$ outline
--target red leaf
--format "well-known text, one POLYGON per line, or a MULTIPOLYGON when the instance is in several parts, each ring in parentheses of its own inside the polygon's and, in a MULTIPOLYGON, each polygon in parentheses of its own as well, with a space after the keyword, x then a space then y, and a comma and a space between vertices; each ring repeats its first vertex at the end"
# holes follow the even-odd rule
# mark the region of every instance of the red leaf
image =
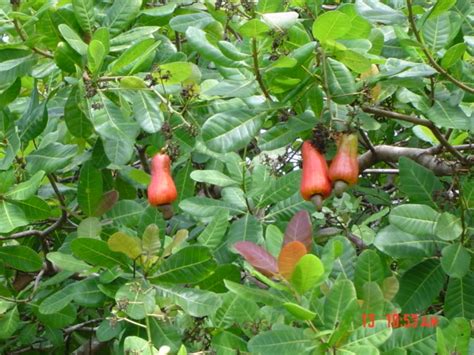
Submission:
POLYGON ((309 251, 311 247, 312 239, 312 228, 311 219, 309 213, 305 210, 301 210, 293 216, 287 226, 284 237, 283 247, 287 244, 292 241, 298 241, 305 245, 306 249, 309 251))
POLYGON ((298 262, 300 258, 307 254, 307 250, 304 244, 298 241, 291 241, 282 248, 279 255, 278 260, 278 265, 280 274, 286 279, 289 280, 291 277, 295 267, 298 262))
POLYGON ((272 276, 278 273, 278 268, 276 259, 264 249, 253 242, 243 241, 234 244, 234 248, 257 270, 263 274, 267 276, 272 276))
POLYGON ((97 217, 102 215, 111 209, 115 204, 118 201, 119 195, 118 191, 114 190, 111 190, 103 194, 101 201, 100 201, 94 214, 97 217))

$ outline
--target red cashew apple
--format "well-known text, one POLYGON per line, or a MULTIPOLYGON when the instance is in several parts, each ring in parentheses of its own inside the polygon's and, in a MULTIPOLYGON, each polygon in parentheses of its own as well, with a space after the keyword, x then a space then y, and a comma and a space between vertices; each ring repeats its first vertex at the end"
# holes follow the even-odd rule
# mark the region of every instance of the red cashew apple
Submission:
POLYGON ((329 176, 334 185, 334 189, 336 196, 340 197, 347 188, 347 187, 357 183, 359 172, 359 168, 357 155, 358 139, 356 134, 344 134, 340 141, 336 155, 332 161, 329 168, 329 176))

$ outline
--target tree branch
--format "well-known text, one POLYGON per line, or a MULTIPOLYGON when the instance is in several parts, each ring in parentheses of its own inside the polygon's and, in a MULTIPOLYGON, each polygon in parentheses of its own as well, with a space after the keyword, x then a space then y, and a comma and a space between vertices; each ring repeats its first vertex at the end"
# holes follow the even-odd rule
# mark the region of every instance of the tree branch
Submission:
POLYGON ((365 106, 365 105, 360 108, 367 113, 371 113, 376 115, 400 120, 408 122, 415 124, 424 126, 430 129, 433 134, 446 149, 448 151, 460 161, 464 164, 466 164, 466 161, 463 155, 458 152, 445 138, 442 134, 440 130, 435 126, 433 122, 428 120, 409 115, 399 113, 375 107, 365 106))
POLYGON ((406 157, 411 159, 428 169, 433 171, 435 175, 442 176, 449 176, 455 173, 463 170, 463 165, 458 162, 452 162, 443 160, 432 154, 432 148, 423 149, 421 148, 399 147, 387 145, 379 145, 374 147, 375 154, 371 151, 367 151, 358 158, 360 171, 362 172, 379 162, 390 162, 397 163, 400 157, 406 157))
POLYGON ((7 237, 1 237, 0 241, 5 240, 19 239, 34 236, 36 236, 44 239, 46 237, 53 232, 61 227, 63 223, 67 221, 67 213, 65 201, 61 193, 58 188, 53 174, 48 174, 48 178, 53 189, 58 199, 59 203, 61 207, 61 216, 50 226, 43 230, 29 230, 16 233, 12 234, 7 237))
POLYGON ((254 70, 256 78, 256 79, 264 95, 268 100, 272 101, 272 100, 263 82, 263 80, 261 76, 259 67, 258 58, 257 43, 256 38, 252 38, 252 53, 254 70))
POLYGON ((416 26, 415 19, 412 6, 412 0, 407 0, 408 19, 409 19, 410 26, 417 40, 421 46, 421 48, 426 57, 427 57, 428 61, 433 68, 447 79, 460 88, 470 93, 474 93, 474 88, 471 87, 458 80, 452 76, 442 67, 438 64, 429 51, 426 47, 423 39, 418 31, 416 26))

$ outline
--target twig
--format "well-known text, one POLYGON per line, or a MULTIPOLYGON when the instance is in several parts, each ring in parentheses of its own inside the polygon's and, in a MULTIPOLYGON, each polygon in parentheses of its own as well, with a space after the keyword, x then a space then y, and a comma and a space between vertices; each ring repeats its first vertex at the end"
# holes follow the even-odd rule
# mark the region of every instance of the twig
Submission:
MULTIPOLYGON (((15 18, 13 21, 13 22, 15 29, 18 34, 24 43, 25 42, 27 41, 26 32, 25 34, 19 23, 15 18)), ((33 47, 30 47, 33 51, 45 57, 52 59, 55 57, 50 53, 46 51, 44 51, 36 47, 32 46, 33 47)))
POLYGON ((57 197, 61 207, 61 216, 51 225, 44 230, 29 230, 16 233, 10 235, 6 237, 1 237, 0 240, 7 240, 18 239, 35 236, 40 237, 44 239, 50 234, 62 226, 63 223, 67 221, 67 213, 65 201, 63 197, 56 184, 55 178, 53 174, 48 174, 48 178, 53 189, 57 197))
POLYGON ((415 17, 413 11, 412 4, 412 0, 407 0, 408 19, 409 19, 410 26, 417 40, 421 46, 422 50, 432 67, 439 73, 454 84, 464 90, 470 93, 474 93, 474 88, 471 87, 458 80, 452 76, 442 67, 438 64, 429 51, 425 44, 423 39, 420 34, 416 26, 415 17))
POLYGON ((257 43, 256 38, 252 38, 252 53, 254 69, 256 79, 264 95, 268 100, 272 101, 272 100, 263 82, 263 80, 261 76, 259 67, 258 58, 257 43))
POLYGON ((366 169, 361 173, 366 174, 399 174, 399 169, 386 169, 382 168, 378 169, 372 169, 368 168, 370 169, 366 169))
POLYGON ((83 323, 79 323, 64 329, 63 331, 65 334, 69 334, 74 332, 75 331, 85 327, 86 326, 91 324, 96 323, 103 320, 103 318, 96 318, 98 319, 94 319, 82 322, 83 323))

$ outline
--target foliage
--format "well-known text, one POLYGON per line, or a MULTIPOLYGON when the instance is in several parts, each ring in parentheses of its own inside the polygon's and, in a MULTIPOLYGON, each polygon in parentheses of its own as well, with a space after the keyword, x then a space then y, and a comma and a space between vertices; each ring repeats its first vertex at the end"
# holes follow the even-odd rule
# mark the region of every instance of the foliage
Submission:
POLYGON ((0 353, 130 353, 153 354, 213 351, 218 354, 256 353, 267 354, 430 354, 473 353, 474 283, 473 253, 474 217, 474 182, 472 178, 472 133, 474 129, 474 11, 469 0, 427 2, 363 0, 338 2, 313 0, 206 1, 78 0, 1 0, 0 11, 0 353), (349 130, 358 134, 360 180, 340 197, 326 198, 321 213, 299 195, 301 148, 303 140, 313 140, 324 146, 326 160, 335 157, 337 136, 349 130), (150 182, 149 158, 163 149, 172 157, 172 172, 178 193, 173 218, 165 222, 159 210, 147 203, 146 190, 150 182))

